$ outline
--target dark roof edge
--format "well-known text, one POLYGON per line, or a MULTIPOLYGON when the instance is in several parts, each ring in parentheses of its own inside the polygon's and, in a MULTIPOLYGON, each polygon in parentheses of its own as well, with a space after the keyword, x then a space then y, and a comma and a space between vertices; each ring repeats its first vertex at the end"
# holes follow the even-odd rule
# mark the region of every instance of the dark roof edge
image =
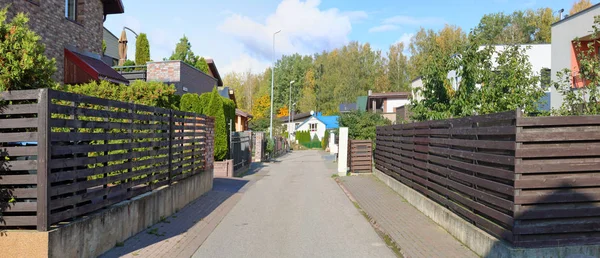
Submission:
POLYGON ((576 17, 583 14, 591 11, 599 7, 600 7, 600 3, 598 3, 594 5, 573 15, 571 15, 556 22, 552 24, 551 23, 551 27, 555 27, 554 26, 562 23, 566 21, 572 19, 570 18, 576 17))
POLYGON ((410 82, 412 83, 420 79, 422 79, 422 76, 419 76, 417 77, 410 82))

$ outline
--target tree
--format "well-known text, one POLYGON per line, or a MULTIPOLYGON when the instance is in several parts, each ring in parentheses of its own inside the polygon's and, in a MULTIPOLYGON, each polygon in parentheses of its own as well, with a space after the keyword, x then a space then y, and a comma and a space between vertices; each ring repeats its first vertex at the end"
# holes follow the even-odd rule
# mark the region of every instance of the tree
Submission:
POLYGON ((180 60, 193 66, 196 62, 196 57, 192 51, 191 48, 191 44, 186 36, 184 35, 177 44, 175 50, 172 54, 169 60, 180 60))
POLYGON ((215 129, 214 150, 214 154, 215 160, 222 160, 226 158, 228 151, 228 145, 227 138, 228 140, 228 135, 226 119, 224 108, 223 100, 221 96, 220 96, 216 87, 214 87, 211 93, 210 101, 205 111, 205 115, 210 116, 215 118, 215 129))
POLYGON ((590 0, 580 0, 578 1, 573 3, 572 7, 569 12, 569 15, 573 15, 588 8, 592 6, 592 4, 590 0))
POLYGON ((283 106, 289 106, 290 92, 290 82, 295 81, 291 87, 291 95, 292 103, 299 101, 305 75, 312 65, 312 56, 303 56, 299 54, 294 54, 289 56, 284 55, 282 58, 275 63, 275 73, 274 96, 274 106, 276 111, 283 106))
POLYGON ((485 114, 516 110, 516 109, 521 108, 528 114, 537 112, 538 102, 544 94, 544 89, 539 86, 539 77, 533 74, 532 67, 525 52, 525 48, 515 45, 506 47, 501 51, 497 51, 494 69, 484 69, 482 75, 482 85, 478 100, 480 101, 479 114, 485 114))
POLYGON ((28 28, 28 17, 22 13, 17 14, 10 22, 7 22, 7 17, 8 7, 0 9, 0 91, 45 88, 51 87, 55 85, 52 76, 56 70, 54 59, 48 59, 45 55, 45 46, 40 42, 41 37, 28 28))
POLYGON ((148 39, 146 34, 144 33, 140 33, 136 40, 136 44, 135 61, 136 65, 146 65, 147 62, 151 60, 150 57, 150 48, 148 39))
POLYGON ((277 113, 277 118, 279 118, 289 116, 289 111, 287 106, 284 106, 280 108, 277 113))
POLYGON ((269 95, 264 95, 260 97, 259 97, 252 107, 252 113, 255 119, 264 118, 264 117, 269 118, 270 116, 270 99, 269 95))
POLYGON ((102 43, 102 54, 104 55, 106 51, 107 47, 106 42, 103 38, 102 43))
POLYGON ((530 9, 523 11, 516 11, 511 14, 499 13, 486 14, 481 19, 479 24, 475 27, 474 31, 477 37, 485 44, 519 44, 542 43, 550 43, 551 39, 551 24, 558 21, 559 17, 554 15, 552 8, 541 8, 536 10, 530 9))
POLYGON ((207 74, 209 74, 209 67, 204 57, 200 57, 195 63, 195 68, 196 68, 203 72, 207 74))
POLYGON ((390 125, 391 121, 382 116, 382 115, 370 112, 358 111, 353 111, 355 112, 345 113, 340 115, 339 120, 339 127, 349 127, 348 134, 349 139, 358 140, 374 140, 376 135, 376 127, 381 126, 390 125))
POLYGON ((409 91, 409 83, 411 80, 409 76, 408 65, 408 60, 404 53, 404 45, 402 42, 398 42, 398 43, 391 45, 388 52, 388 62, 387 66, 388 82, 392 85, 391 89, 395 92, 402 91, 409 91))

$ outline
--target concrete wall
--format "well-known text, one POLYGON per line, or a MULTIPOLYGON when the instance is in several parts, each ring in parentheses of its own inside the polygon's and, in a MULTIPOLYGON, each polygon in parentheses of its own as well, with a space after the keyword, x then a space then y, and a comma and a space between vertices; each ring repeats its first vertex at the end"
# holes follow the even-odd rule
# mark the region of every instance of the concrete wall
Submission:
POLYGON ((387 99, 384 113, 395 113, 396 108, 399 107, 403 106, 410 103, 410 100, 408 99, 387 99))
MULTIPOLYGON (((552 79, 553 83, 562 80, 556 76, 556 72, 571 68, 571 58, 574 51, 572 44, 572 41, 579 37, 583 37, 589 35, 593 32, 592 26, 594 23, 594 17, 600 14, 600 6, 596 5, 571 17, 569 17, 552 25, 551 36, 552 34, 552 46, 551 57, 553 61, 551 67, 552 79)), ((553 88, 551 90, 551 108, 558 109, 563 103, 563 96, 553 88)))
POLYGON ((3 8, 7 2, 11 4, 7 14, 10 21, 16 13, 23 12, 30 18, 28 25, 34 31, 41 37, 41 41, 46 47, 46 55, 50 58, 55 58, 57 70, 54 77, 58 82, 64 82, 64 49, 68 46, 74 47, 81 51, 91 52, 100 55, 102 49, 103 27, 103 5, 101 0, 78 0, 77 11, 77 21, 68 20, 65 16, 65 0, 52 0, 30 1, 23 0, 15 1, 11 1, 1 0, 0 5, 3 8))
POLYGON ((420 101, 423 99, 423 94, 419 92, 419 91, 423 89, 423 83, 422 78, 419 78, 411 82, 411 87, 412 95, 415 100, 420 101))
POLYGON ((147 81, 158 81, 170 84, 174 84, 177 90, 177 94, 181 95, 185 93, 195 93, 200 94, 211 91, 217 85, 217 80, 211 76, 204 73, 188 64, 177 60, 172 61, 150 62, 147 65, 147 81))
POLYGON ((547 248, 533 248, 521 249, 511 247, 509 243, 498 239, 473 225, 437 203, 391 177, 374 168, 374 175, 404 198, 408 202, 435 222, 454 237, 481 257, 506 258, 552 257, 557 258, 573 258, 571 257, 585 258, 600 257, 600 245, 572 246, 567 246, 547 248))
POLYGON ((214 162, 214 177, 220 177, 225 178, 234 176, 234 167, 233 160, 226 160, 224 161, 220 161, 214 162))
POLYGON ((123 202, 105 210, 49 232, 49 239, 50 257, 72 258, 79 257, 96 257, 114 247, 118 242, 122 242, 154 224, 158 223, 162 217, 167 217, 180 210, 203 194, 212 189, 213 171, 205 171, 184 180, 137 197, 131 200, 123 202))

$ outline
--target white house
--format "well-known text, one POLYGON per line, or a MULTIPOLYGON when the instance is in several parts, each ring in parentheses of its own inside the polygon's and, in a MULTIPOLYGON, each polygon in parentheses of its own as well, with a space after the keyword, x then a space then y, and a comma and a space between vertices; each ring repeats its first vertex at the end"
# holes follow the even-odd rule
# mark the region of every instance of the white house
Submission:
POLYGON ((310 112, 305 112, 307 113, 292 114, 291 118, 287 117, 287 116, 279 118, 282 123, 283 123, 283 127, 285 131, 290 133, 292 137, 294 137, 296 129, 299 125, 303 123, 312 116, 310 112))
POLYGON ((338 116, 323 116, 319 113, 310 112, 314 113, 307 119, 302 123, 295 128, 295 131, 309 131, 312 139, 316 136, 320 141, 324 137, 327 130, 331 130, 339 128, 338 121, 338 116))

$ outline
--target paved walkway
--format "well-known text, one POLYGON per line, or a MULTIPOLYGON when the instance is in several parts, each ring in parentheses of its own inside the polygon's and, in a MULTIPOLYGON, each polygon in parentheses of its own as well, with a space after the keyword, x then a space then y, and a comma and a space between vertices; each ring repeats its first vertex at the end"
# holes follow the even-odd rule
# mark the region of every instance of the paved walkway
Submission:
POLYGON ((383 183, 370 174, 363 176, 354 176, 341 178, 342 185, 358 203, 363 210, 369 215, 382 230, 390 236, 401 250, 401 253, 406 257, 455 257, 462 258, 478 256, 469 249, 464 246, 457 240, 422 213, 408 203, 399 195, 383 183))
POLYGON ((195 257, 396 257, 376 233, 369 223, 358 211, 331 177, 335 171, 327 168, 318 151, 298 151, 279 159, 279 163, 271 163, 269 172, 246 191, 237 204, 226 216, 193 256, 195 257))
POLYGON ((240 199, 244 190, 250 186, 256 178, 267 173, 268 169, 263 170, 245 179, 232 179, 218 178, 214 180, 213 190, 203 195, 180 211, 173 215, 130 238, 122 244, 105 253, 100 257, 191 257, 198 248, 206 239, 218 224, 240 199))

